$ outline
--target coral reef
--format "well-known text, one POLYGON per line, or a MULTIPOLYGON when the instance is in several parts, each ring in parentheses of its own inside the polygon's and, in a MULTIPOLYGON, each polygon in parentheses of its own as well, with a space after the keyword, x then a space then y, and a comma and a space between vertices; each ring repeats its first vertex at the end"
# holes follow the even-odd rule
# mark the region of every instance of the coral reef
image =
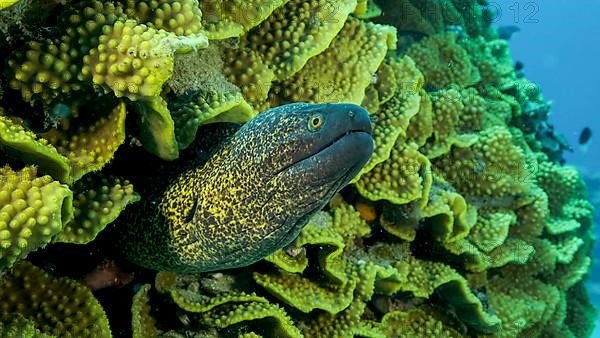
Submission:
POLYGON ((9 323, 20 318, 21 323, 25 320, 43 333, 49 336, 92 337, 105 337, 110 336, 110 328, 104 311, 89 289, 83 285, 67 278, 55 278, 27 262, 21 262, 16 265, 11 273, 3 277, 1 284, 0 299, 2 299, 2 321, 5 326, 5 317, 9 323))
MULTIPOLYGON (((326 0, 228 1, 219 0, 73 1, 0 1, 0 48, 11 52, 0 57, 0 221, 0 337, 77 336, 192 337, 589 337, 595 316, 583 283, 591 267, 593 209, 578 170, 561 163, 566 145, 546 121, 550 107, 537 86, 515 72, 508 45, 490 26, 491 15, 484 0, 326 0), (245 122, 270 107, 296 101, 357 103, 368 109, 373 120, 375 153, 356 179, 315 216, 289 246, 248 267, 202 274, 138 273, 125 289, 128 300, 102 309, 100 294, 55 270, 33 255, 63 243, 82 248, 87 243, 102 245, 101 238, 118 218, 128 204, 143 199, 125 177, 114 177, 107 166, 124 151, 147 151, 166 161, 178 159, 199 135, 201 125, 219 122, 245 122), (123 325, 117 320, 124 308, 130 315, 123 325)), ((128 163, 143 175, 144 163, 128 163)))

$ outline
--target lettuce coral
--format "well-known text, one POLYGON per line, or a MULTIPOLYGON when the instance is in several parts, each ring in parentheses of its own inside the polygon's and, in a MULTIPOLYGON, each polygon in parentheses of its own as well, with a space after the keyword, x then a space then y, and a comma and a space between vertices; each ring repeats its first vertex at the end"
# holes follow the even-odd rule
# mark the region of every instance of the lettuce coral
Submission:
POLYGON ((141 199, 126 178, 114 177, 107 166, 114 159, 139 167, 124 157, 140 145, 163 160, 174 160, 194 141, 203 123, 244 122, 268 108, 295 101, 356 103, 368 108, 373 121, 374 154, 355 180, 312 218, 292 244, 249 267, 190 276, 159 271, 155 277, 143 270, 133 287, 131 310, 131 320, 126 322, 134 337, 230 336, 235 337, 588 337, 595 317, 583 284, 591 265, 592 208, 578 170, 561 164, 559 156, 540 141, 536 128, 546 120, 549 107, 538 86, 515 72, 507 41, 496 38, 486 1, 472 0, 317 0, 233 1, 211 0, 87 1, 43 4, 47 14, 38 14, 31 0, 0 2, 0 47, 11 52, 0 58, 5 71, 0 73, 0 297, 0 336, 111 336, 105 313, 91 292, 74 280, 53 276, 24 261, 29 253, 55 243, 105 245, 95 238, 116 220, 129 204, 141 199), (7 24, 5 16, 22 15, 7 24), (34 12, 38 21, 25 20, 34 12))
POLYGON ((106 117, 102 117, 96 121, 90 126, 79 126, 78 130, 72 131, 77 128, 74 126, 65 131, 53 129, 41 135, 47 140, 56 147, 59 153, 68 158, 71 169, 71 175, 74 182, 90 172, 100 170, 110 161, 116 151, 125 142, 125 129, 126 109, 124 103, 118 103, 106 117))
POLYGON ((263 22, 244 37, 242 46, 259 52, 274 72, 277 79, 282 80, 290 77, 304 66, 310 58, 323 52, 343 27, 349 14, 353 11, 356 5, 356 0, 313 0, 309 1, 294 0, 288 1, 276 10, 263 22))
POLYGON ((28 166, 16 172, 7 166, 0 168, 0 267, 10 266, 19 259, 26 257, 29 252, 44 246, 73 218, 73 209, 71 203, 73 196, 68 187, 54 180, 48 175, 38 177, 36 167, 28 166))
POLYGON ((145 284, 138 291, 133 298, 132 307, 132 336, 135 338, 152 337, 156 337, 158 333, 155 325, 155 321, 150 314, 150 307, 148 303, 149 299, 148 294, 151 286, 149 284, 145 284))
POLYGON ((11 274, 5 276, 1 282, 0 300, 2 298, 2 314, 14 313, 22 316, 35 323, 35 327, 43 333, 53 336, 109 337, 111 333, 104 310, 87 287, 73 280, 64 277, 60 278, 53 277, 42 270, 27 262, 22 262, 17 265, 11 274))

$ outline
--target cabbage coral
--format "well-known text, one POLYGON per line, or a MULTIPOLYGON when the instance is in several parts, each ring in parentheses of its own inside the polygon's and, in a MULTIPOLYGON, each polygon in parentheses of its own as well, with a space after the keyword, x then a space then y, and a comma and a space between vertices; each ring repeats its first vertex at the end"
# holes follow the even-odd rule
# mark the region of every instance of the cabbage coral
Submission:
POLYGON ((314 0, 241 1, 191 0, 50 2, 39 9, 31 0, 0 2, 0 48, 11 52, 1 56, 0 100, 0 336, 51 336, 110 337, 112 332, 131 332, 134 337, 232 336, 237 337, 589 337, 595 314, 582 283, 591 267, 592 211, 579 171, 556 161, 556 153, 547 153, 531 125, 544 121, 544 99, 538 87, 514 72, 507 42, 497 39, 483 0, 396 1, 314 0), (313 217, 291 245, 248 267, 195 275, 137 270, 135 284, 105 310, 86 287, 52 266, 70 264, 49 254, 57 247, 65 258, 75 247, 112 256, 110 228, 126 227, 118 219, 128 204, 143 199, 125 177, 115 177, 109 163, 121 159, 142 176, 144 167, 126 156, 143 148, 163 161, 184 156, 205 123, 244 122, 268 108, 295 101, 356 103, 368 108, 373 121, 374 155, 353 182, 313 217), (72 247, 55 246, 63 241, 72 247))

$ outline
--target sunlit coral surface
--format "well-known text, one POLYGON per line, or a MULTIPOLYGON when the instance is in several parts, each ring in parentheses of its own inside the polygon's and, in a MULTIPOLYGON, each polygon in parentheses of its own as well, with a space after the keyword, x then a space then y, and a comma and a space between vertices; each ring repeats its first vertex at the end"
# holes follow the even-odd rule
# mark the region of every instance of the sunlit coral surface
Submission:
POLYGON ((1 74, 0 87, 0 336, 5 337, 391 337, 588 337, 595 315, 582 282, 591 266, 592 208, 579 173, 549 153, 530 126, 544 117, 534 113, 547 104, 537 86, 515 71, 507 43, 490 26, 491 15, 484 0, 308 0, 255 0, 0 1, 1 74), (269 108, 295 101, 357 103, 368 109, 373 118, 375 153, 362 171, 326 208, 315 215, 292 245, 246 268, 191 275, 137 270, 133 282, 121 289, 88 290, 83 276, 87 271, 68 253, 76 247, 102 249, 96 238, 107 226, 122 227, 117 216, 142 198, 126 177, 113 177, 105 169, 122 148, 140 148, 164 160, 175 160, 194 140, 204 123, 245 122, 269 108), (64 250, 61 260, 43 257, 54 250, 64 250), (72 264, 69 274, 54 267, 72 264))

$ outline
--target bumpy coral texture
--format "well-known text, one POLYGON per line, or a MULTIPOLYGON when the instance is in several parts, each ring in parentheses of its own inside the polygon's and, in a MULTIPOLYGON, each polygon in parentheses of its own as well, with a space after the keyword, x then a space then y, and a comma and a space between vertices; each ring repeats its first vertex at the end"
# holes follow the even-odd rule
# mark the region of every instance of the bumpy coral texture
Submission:
POLYGON ((0 169, 0 267, 11 266, 15 261, 24 257, 30 252, 49 243, 53 237, 62 230, 63 226, 73 218, 73 212, 71 204, 72 194, 68 187, 54 180, 48 175, 38 177, 36 167, 26 167, 19 171, 13 171, 10 167, 6 166, 0 169))
POLYGON ((87 287, 75 281, 64 277, 58 278, 51 276, 42 270, 27 262, 20 262, 11 273, 4 277, 1 283, 0 299, 2 299, 2 314, 8 314, 13 313, 20 314, 34 324, 37 329, 44 333, 52 336, 89 337, 109 337, 111 333, 105 313, 101 306, 87 287))
MULTIPOLYGON (((243 122, 270 107, 293 101, 360 103, 369 110, 373 120, 374 155, 353 182, 310 220, 293 244, 250 267, 191 276, 162 272, 133 295, 131 329, 134 337, 238 336, 242 337, 589 337, 595 316, 583 283, 591 265, 592 211, 584 184, 576 169, 554 162, 526 122, 528 112, 547 105, 537 86, 515 73, 507 44, 490 26, 491 13, 480 0, 392 1, 342 0, 208 1, 184 0, 121 1, 85 1, 54 8, 58 22, 54 31, 0 42, 11 54, 0 58, 4 71, 0 83, 0 191, 0 269, 13 266, 13 270, 0 271, 0 336, 44 336, 107 337, 111 335, 104 312, 91 293, 77 282, 49 275, 21 259, 51 242, 89 243, 131 203, 141 198, 124 178, 110 177, 102 171, 121 147, 139 144, 162 159, 173 160, 194 140, 202 123, 243 122), (137 127, 126 129, 126 113, 136 113, 137 127), (177 321, 158 315, 166 310, 176 313, 177 321)), ((26 0, 6 9, 14 0, 0 4, 0 13, 29 13, 26 0)), ((0 32, 14 32, 14 22, 0 32)))

